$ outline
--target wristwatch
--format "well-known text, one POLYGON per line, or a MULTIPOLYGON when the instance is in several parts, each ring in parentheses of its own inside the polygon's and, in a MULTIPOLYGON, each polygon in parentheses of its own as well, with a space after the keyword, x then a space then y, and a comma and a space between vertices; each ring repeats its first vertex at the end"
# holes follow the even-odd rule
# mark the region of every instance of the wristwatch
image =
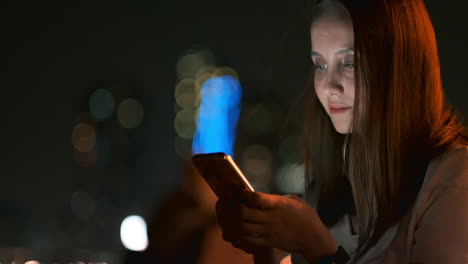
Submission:
POLYGON ((345 264, 350 260, 350 256, 349 255, 344 249, 340 244, 335 254, 331 256, 328 256, 320 260, 317 264, 345 264))

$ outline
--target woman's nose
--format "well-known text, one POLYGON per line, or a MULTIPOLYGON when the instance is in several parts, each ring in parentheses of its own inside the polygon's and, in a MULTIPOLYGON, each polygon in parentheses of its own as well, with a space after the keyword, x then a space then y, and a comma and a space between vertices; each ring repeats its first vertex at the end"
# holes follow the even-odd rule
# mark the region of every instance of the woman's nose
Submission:
POLYGON ((344 87, 341 81, 341 78, 339 74, 335 71, 329 71, 326 78, 325 84, 325 88, 328 90, 331 95, 338 95, 343 93, 344 89, 344 87))

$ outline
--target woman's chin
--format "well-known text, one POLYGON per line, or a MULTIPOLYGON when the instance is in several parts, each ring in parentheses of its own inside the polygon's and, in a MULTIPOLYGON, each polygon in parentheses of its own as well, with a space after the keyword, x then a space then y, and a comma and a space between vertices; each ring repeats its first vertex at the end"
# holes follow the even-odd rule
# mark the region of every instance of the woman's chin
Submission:
POLYGON ((352 131, 347 124, 346 126, 343 125, 334 125, 334 127, 337 132, 337 133, 345 135, 343 134, 350 134, 352 131))

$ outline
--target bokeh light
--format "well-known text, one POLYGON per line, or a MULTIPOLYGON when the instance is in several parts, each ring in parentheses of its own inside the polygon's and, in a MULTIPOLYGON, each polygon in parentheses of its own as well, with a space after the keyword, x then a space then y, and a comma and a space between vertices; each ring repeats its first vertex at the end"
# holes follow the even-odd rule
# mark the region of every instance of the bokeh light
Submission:
POLYGON ((213 73, 214 76, 231 76, 238 80, 240 79, 239 76, 239 75, 234 69, 230 67, 224 66, 225 67, 220 67, 214 68, 214 72, 213 73))
POLYGON ((211 66, 205 66, 201 68, 197 71, 197 72, 194 79, 196 80, 198 86, 201 86, 204 82, 205 81, 210 78, 216 76, 215 74, 218 68, 219 67, 211 66))
POLYGON ((179 157, 183 159, 184 160, 188 160, 191 158, 192 154, 192 140, 190 140, 184 139, 180 137, 176 137, 175 140, 174 145, 175 151, 179 157))
POLYGON ((144 114, 144 110, 142 104, 138 100, 131 98, 125 98, 119 105, 117 111, 117 116, 120 124, 125 128, 131 129, 135 128, 139 126, 143 120, 144 114))
POLYGON ((196 83, 194 79, 187 78, 182 80, 178 83, 178 84, 175 89, 175 95, 176 103, 180 106, 184 108, 192 108, 196 106, 196 95, 195 97, 196 91, 196 83))
POLYGON ((71 208, 73 213, 78 217, 82 219, 88 219, 94 215, 96 207, 94 199, 93 199, 89 193, 79 191, 81 192, 75 192, 72 196, 70 203, 71 208))
POLYGON ((278 173, 276 176, 276 186, 280 192, 285 194, 289 193, 294 194, 303 194, 305 191, 305 182, 304 165, 295 163, 289 163, 280 168, 278 173))
POLYGON ((239 81, 231 75, 212 77, 205 81, 201 88, 201 102, 196 125, 198 125, 194 137, 192 149, 193 154, 215 152, 223 152, 233 156, 233 148, 235 140, 235 133, 240 111, 240 102, 242 91, 239 81))
POLYGON ((145 220, 140 216, 132 215, 125 218, 122 222, 120 230, 120 234, 122 243, 128 250, 135 251, 143 251, 148 247, 147 226, 145 220))
POLYGON ((241 166, 246 176, 249 180, 253 186, 255 190, 264 192, 269 190, 270 181, 272 176, 272 154, 270 150, 266 147, 258 144, 248 146, 242 153, 241 158, 241 166))
POLYGON ((93 126, 87 123, 79 123, 73 128, 72 135, 72 143, 75 149, 79 151, 80 152, 91 152, 95 146, 96 142, 96 132, 93 126))
POLYGON ((40 262, 35 260, 28 260, 30 261, 26 261, 25 264, 40 264, 40 262))
POLYGON ((195 116, 196 112, 191 109, 182 109, 176 116, 174 126, 177 133, 181 138, 186 139, 191 139, 193 136, 195 129, 196 125, 195 120, 195 116))
POLYGON ((178 79, 190 78, 194 78, 199 70, 205 67, 213 66, 215 62, 214 56, 210 50, 206 49, 202 49, 198 50, 194 49, 190 49, 183 55, 179 58, 176 67, 178 79))
POLYGON ((183 159, 188 159, 194 154, 212 152, 224 152, 233 156, 233 148, 237 123, 239 118, 240 102, 242 91, 236 71, 229 67, 216 67, 214 54, 208 48, 195 48, 187 51, 179 58, 176 67, 178 82, 175 88, 176 114, 174 122, 174 128, 178 135, 174 142, 175 152, 183 159), (187 144, 191 144, 191 151, 187 150, 187 144))
POLYGON ((98 89, 90 96, 89 101, 89 106, 90 112, 94 119, 98 121, 104 121, 111 117, 113 113, 115 107, 115 103, 114 98, 111 92, 105 89, 98 89))
POLYGON ((242 154, 242 167, 246 174, 251 175, 264 175, 271 171, 272 159, 272 155, 269 149, 262 145, 255 144, 246 148, 242 154))

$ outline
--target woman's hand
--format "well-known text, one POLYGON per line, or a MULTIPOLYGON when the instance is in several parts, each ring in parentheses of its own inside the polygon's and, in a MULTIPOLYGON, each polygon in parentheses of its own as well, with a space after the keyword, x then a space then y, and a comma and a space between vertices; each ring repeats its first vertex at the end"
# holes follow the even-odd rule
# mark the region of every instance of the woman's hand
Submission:
POLYGON ((309 262, 314 262, 319 259, 326 256, 333 255, 336 251, 337 247, 336 243, 331 235, 320 219, 315 210, 295 195, 289 195, 289 197, 268 194, 256 192, 242 191, 239 195, 229 200, 219 200, 216 205, 218 222, 223 230, 223 238, 227 241, 231 242, 234 246, 250 253, 266 248, 276 248, 287 251, 300 253, 304 255, 309 262))

